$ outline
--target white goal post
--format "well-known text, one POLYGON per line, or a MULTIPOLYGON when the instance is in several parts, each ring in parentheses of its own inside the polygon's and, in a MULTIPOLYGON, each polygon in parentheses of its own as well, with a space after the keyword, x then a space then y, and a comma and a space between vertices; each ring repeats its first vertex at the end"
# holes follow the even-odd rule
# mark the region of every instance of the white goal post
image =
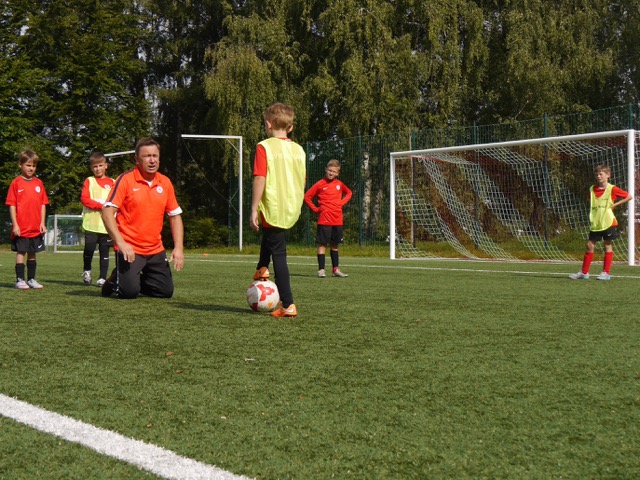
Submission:
MULTIPOLYGON (((478 259, 573 261, 581 260, 589 231, 589 187, 595 182, 594 167, 603 163, 611 168, 610 182, 633 195, 634 199, 640 194, 639 136, 635 129, 603 132, 390 153, 390 258, 421 258, 462 257, 478 259)), ((640 252, 637 241, 640 218, 636 213, 635 199, 615 211, 620 236, 614 243, 615 258, 634 266, 640 252)))
POLYGON ((238 146, 236 149, 238 156, 238 230, 238 247, 240 251, 242 251, 243 245, 243 161, 242 157, 243 147, 243 136, 223 135, 191 134, 181 134, 182 139, 203 140, 219 139, 226 140, 238 140, 238 146))

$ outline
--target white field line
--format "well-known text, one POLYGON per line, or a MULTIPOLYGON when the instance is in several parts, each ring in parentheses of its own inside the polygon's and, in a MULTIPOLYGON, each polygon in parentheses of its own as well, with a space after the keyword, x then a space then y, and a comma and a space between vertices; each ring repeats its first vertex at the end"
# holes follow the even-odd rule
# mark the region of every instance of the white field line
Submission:
MULTIPOLYGON (((436 267, 409 265, 405 264, 383 265, 349 264, 341 260, 340 266, 359 269, 389 269, 410 270, 433 271, 458 272, 473 272, 482 273, 536 275, 562 276, 567 277, 571 273, 575 273, 575 269, 570 272, 551 272, 518 270, 482 269, 449 267, 436 267)), ((211 258, 196 258, 190 257, 188 261, 219 263, 236 263, 251 264, 255 265, 255 259, 239 260, 226 260, 211 258)), ((288 265, 309 266, 316 266, 312 259, 311 262, 298 262, 289 260, 288 265)), ((612 278, 621 279, 640 279, 640 275, 611 275, 612 278)), ((594 280, 596 275, 593 275, 594 280)))
POLYGON ((75 420, 69 417, 42 409, 19 400, 0 394, 0 415, 10 418, 42 432, 54 435, 68 441, 78 443, 99 453, 126 462, 164 478, 171 479, 245 480, 249 477, 238 476, 213 466, 180 456, 168 450, 75 420))

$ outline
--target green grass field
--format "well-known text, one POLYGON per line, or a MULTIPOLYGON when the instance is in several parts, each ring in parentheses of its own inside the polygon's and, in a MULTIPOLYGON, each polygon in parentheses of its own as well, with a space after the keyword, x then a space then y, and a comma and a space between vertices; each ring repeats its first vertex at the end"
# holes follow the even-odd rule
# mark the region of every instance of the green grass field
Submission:
MULTIPOLYGON (((391 261, 381 258, 343 257, 341 267, 351 277, 316 279, 315 255, 289 258, 298 319, 279 320, 249 311, 243 298, 258 256, 189 254, 184 270, 174 275, 176 290, 173 300, 141 298, 131 301, 101 298, 98 288, 82 286, 80 254, 39 254, 37 279, 46 287, 41 291, 14 290, 14 255, 4 249, 0 254, 0 393, 123 435, 147 442, 239 475, 262 479, 570 478, 640 479, 640 300, 640 269, 614 264, 612 282, 570 281, 566 276, 578 270, 578 264, 540 264, 452 261, 391 261)), ((0 416, 0 478, 22 479, 157 478, 136 467, 0 416)), ((599 257, 591 273, 601 271, 599 257)))

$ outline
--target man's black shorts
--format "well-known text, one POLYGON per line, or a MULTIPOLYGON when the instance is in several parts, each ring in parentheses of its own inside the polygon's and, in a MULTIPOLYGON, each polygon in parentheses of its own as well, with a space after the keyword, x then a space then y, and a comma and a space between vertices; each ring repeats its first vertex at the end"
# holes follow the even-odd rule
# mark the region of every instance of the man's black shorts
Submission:
POLYGON ((316 243, 321 245, 334 244, 339 244, 343 242, 343 226, 317 225, 316 243))
POLYGON ((165 251, 151 255, 144 255, 136 254, 134 261, 130 263, 124 260, 123 254, 119 250, 116 254, 116 263, 118 294, 120 298, 136 298, 140 293, 147 296, 163 298, 171 298, 173 294, 174 288, 170 266, 165 251))
POLYGON ((589 239, 593 242, 597 242, 602 240, 606 241, 610 241, 616 239, 619 235, 618 231, 616 226, 613 226, 608 229, 603 231, 590 231, 589 235, 589 239))

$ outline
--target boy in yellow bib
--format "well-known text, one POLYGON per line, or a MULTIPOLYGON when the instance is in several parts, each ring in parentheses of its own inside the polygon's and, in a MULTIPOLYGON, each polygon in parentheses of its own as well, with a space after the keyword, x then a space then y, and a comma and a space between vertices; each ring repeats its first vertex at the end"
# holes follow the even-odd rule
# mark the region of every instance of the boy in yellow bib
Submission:
POLYGON ((95 283, 100 287, 104 284, 108 273, 110 249, 113 243, 102 221, 102 208, 105 201, 114 186, 114 180, 105 175, 108 168, 107 158, 101 153, 95 152, 89 157, 89 165, 95 176, 85 178, 81 194, 81 202, 83 206, 83 217, 82 226, 85 233, 85 245, 83 255, 84 270, 83 279, 86 286, 92 283, 91 270, 93 255, 97 245, 99 252, 99 263, 100 271, 99 280, 95 283))
POLYGON ((298 221, 303 201, 306 176, 306 156, 302 147, 287 137, 293 129, 294 111, 291 106, 280 103, 275 103, 267 108, 264 114, 265 129, 268 138, 257 145, 254 161, 250 228, 257 233, 262 227, 262 236, 259 259, 253 280, 269 279, 268 265, 272 259, 276 282, 282 303, 271 315, 275 317, 284 317, 295 318, 297 314, 290 283, 290 276, 287 260, 286 235, 288 230, 298 221))
POLYGON ((582 279, 587 280, 589 276, 589 270, 593 259, 596 242, 602 240, 604 247, 604 262, 603 271, 596 278, 600 280, 610 280, 610 270, 613 258, 612 241, 618 236, 617 227, 618 223, 613 212, 614 208, 630 201, 633 197, 627 192, 607 182, 610 177, 610 168, 605 165, 598 165, 595 169, 596 184, 590 188, 590 229, 589 238, 587 242, 581 271, 568 277, 575 280, 582 279))

